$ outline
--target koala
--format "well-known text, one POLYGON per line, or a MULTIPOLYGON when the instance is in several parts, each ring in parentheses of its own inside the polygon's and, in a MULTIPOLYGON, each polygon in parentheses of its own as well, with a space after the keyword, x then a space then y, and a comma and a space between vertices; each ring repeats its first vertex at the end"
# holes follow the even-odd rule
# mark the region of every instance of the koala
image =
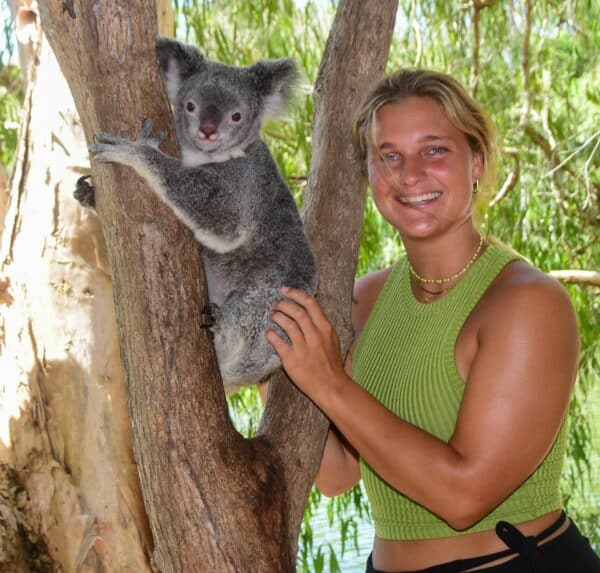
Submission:
MULTIPOLYGON (((167 93, 173 108, 175 127, 182 154, 181 162, 158 150, 165 134, 152 135, 151 121, 144 120, 141 134, 135 142, 107 133, 96 134, 96 143, 90 146, 90 153, 97 161, 128 165, 147 181, 153 191, 193 233, 203 247, 203 260, 209 293, 210 327, 226 392, 230 393, 245 385, 256 383, 281 366, 279 359, 264 334, 268 328, 283 332, 269 319, 273 304, 282 298, 279 290, 284 284, 314 295, 317 285, 316 265, 294 199, 279 172, 270 151, 259 135, 265 119, 275 116, 290 100, 299 75, 294 59, 261 61, 246 67, 235 67, 208 60, 194 47, 174 40, 158 38, 156 49, 167 93)), ((82 180, 83 196, 91 187, 82 180)))

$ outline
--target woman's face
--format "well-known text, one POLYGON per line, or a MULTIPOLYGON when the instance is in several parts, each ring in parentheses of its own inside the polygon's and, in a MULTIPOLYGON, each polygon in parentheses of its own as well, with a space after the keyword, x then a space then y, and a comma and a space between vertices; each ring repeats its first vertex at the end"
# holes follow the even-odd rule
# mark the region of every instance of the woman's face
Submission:
POLYGON ((481 154, 472 152, 464 133, 451 123, 439 105, 433 99, 411 96, 397 103, 385 104, 377 113, 379 128, 376 140, 377 149, 370 151, 368 157, 368 172, 374 200, 383 217, 399 231, 403 239, 420 238, 442 235, 459 227, 471 219, 474 181, 480 178, 482 170, 481 154))

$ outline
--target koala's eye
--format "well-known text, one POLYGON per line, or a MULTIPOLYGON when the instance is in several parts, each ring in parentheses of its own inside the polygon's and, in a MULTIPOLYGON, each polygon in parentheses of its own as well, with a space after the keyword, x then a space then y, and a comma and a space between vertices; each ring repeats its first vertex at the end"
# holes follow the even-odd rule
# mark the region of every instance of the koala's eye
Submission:
POLYGON ((233 122, 238 122, 241 120, 242 116, 240 112, 236 112, 232 114, 231 118, 233 122))
POLYGON ((188 112, 192 112, 194 111, 196 107, 194 103, 190 101, 188 101, 186 105, 186 109, 188 112))

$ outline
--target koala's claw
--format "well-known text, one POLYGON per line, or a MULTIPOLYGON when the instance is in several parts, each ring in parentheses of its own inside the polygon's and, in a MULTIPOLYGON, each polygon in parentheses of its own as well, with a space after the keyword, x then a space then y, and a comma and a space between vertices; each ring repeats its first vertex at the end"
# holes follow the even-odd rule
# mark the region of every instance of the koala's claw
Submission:
POLYGON ((76 183, 76 188, 73 194, 74 198, 83 206, 95 210, 96 206, 95 199, 95 188, 86 181, 90 178, 90 174, 79 178, 76 183))
POLYGON ((166 131, 161 131, 157 132, 154 136, 152 135, 153 125, 152 120, 148 118, 144 118, 142 122, 142 130, 141 135, 138 141, 142 142, 157 148, 160 144, 166 140, 167 136, 166 131))
POLYGON ((152 131, 153 125, 151 119, 145 118, 142 123, 142 130, 137 140, 133 141, 106 132, 94 133, 93 137, 95 142, 89 146, 89 152, 97 161, 108 163, 113 162, 131 165, 141 154, 144 146, 151 147, 157 149, 162 142, 166 139, 166 134, 163 130, 153 136, 152 131))
POLYGON ((94 144, 90 145, 88 149, 90 154, 98 161, 104 163, 109 163, 115 160, 109 155, 114 146, 110 144, 103 143, 101 144, 94 144))
POLYGON ((218 310, 218 306, 213 303, 209 303, 203 306, 201 313, 205 317, 206 317, 202 323, 200 324, 200 328, 206 330, 211 340, 214 341, 214 337, 215 335, 213 329, 216 323, 216 319, 215 314, 218 310))
POLYGON ((93 135, 94 141, 98 142, 98 144, 115 144, 120 143, 126 141, 126 140, 118 136, 111 134, 107 132, 101 132, 99 133, 94 133, 93 135))
POLYGON ((213 303, 207 303, 202 309, 202 314, 205 318, 204 322, 200 326, 201 328, 208 329, 212 328, 216 324, 217 318, 217 314, 219 310, 219 306, 213 303))
POLYGON ((153 125, 151 119, 147 118, 144 118, 142 122, 142 138, 147 139, 151 137, 153 125))
POLYGON ((94 133, 93 137, 96 142, 88 147, 89 152, 97 161, 106 163, 111 162, 120 162, 121 156, 123 152, 131 142, 121 137, 105 132, 101 132, 99 133, 94 133))

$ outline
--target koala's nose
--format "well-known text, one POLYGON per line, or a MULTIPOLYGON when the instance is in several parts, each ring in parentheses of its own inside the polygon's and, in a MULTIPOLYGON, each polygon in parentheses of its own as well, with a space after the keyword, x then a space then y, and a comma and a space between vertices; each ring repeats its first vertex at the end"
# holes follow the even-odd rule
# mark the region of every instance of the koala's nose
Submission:
POLYGON ((201 114, 199 129, 201 139, 206 139, 215 140, 217 136, 218 127, 221 119, 220 114, 214 106, 210 106, 201 114))
POLYGON ((204 120, 200 125, 199 131, 207 138, 211 136, 216 134, 218 126, 217 122, 209 120, 204 120))

